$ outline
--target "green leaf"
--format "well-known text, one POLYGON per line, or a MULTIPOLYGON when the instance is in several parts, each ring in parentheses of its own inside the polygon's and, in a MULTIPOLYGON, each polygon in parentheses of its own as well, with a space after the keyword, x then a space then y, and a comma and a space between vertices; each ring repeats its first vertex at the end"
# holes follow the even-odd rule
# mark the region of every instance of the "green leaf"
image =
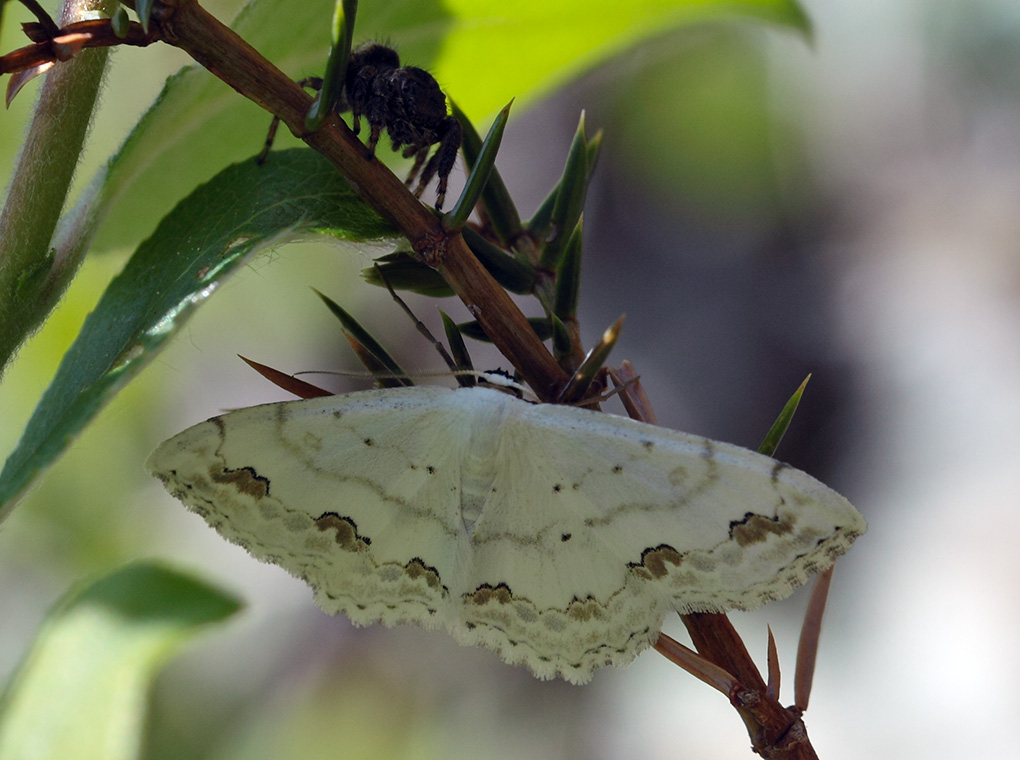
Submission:
POLYGON ((19 444, 0 473, 0 521, 7 515, 14 501, 40 471, 51 463, 105 404, 157 354, 219 285, 254 253, 312 231, 357 241, 391 237, 393 230, 362 201, 324 158, 309 149, 277 152, 260 168, 251 160, 226 169, 179 204, 140 247, 109 287, 62 361, 56 375, 36 409, 19 444))
POLYGON ((143 29, 147 32, 149 31, 149 23, 151 19, 152 11, 154 0, 137 0, 136 5, 136 11, 143 29))
MULTIPOLYGON (((454 291, 437 271, 403 251, 396 251, 376 259, 376 266, 361 271, 365 281, 375 286, 384 286, 384 279, 396 291, 409 291, 432 297, 451 297, 454 291)), ((535 286, 536 274, 533 267, 522 257, 513 256, 487 240, 468 226, 461 230, 465 241, 480 262, 501 286, 514 293, 530 294, 535 286)))
MULTIPOLYGON (((497 0, 448 0, 442 4, 405 0, 365 3, 359 10, 355 40, 380 39, 395 43, 405 63, 428 68, 467 116, 479 121, 494 113, 513 96, 517 110, 637 42, 673 29, 710 20, 742 17, 764 19, 807 32, 809 25, 796 0, 613 0, 519 0, 511 4, 497 0)), ((105 216, 94 245, 106 249, 131 245, 151 230, 170 205, 228 164, 258 152, 263 143, 270 116, 242 98, 204 69, 193 65, 170 79, 156 103, 143 117, 96 185, 99 194, 88 193, 74 214, 105 216)), ((254 47, 295 80, 321 71, 330 48, 331 23, 335 0, 259 0, 246 6, 232 26, 254 47)))
POLYGON ((576 319, 580 291, 582 255, 583 221, 583 216, 577 223, 569 239, 557 273, 554 312, 559 319, 563 321, 576 319))
POLYGON ((69 595, 50 614, 0 704, 0 760, 25 760, 29 758, 74 758, 78 760, 127 760, 139 757, 147 703, 147 693, 160 665, 203 627, 226 620, 240 608, 239 602, 202 582, 159 564, 143 562, 124 567, 69 595))
POLYGON ((114 33, 117 37, 122 39, 126 37, 129 30, 130 19, 124 6, 118 6, 114 12, 110 20, 112 29, 114 33))
POLYGON ((573 347, 570 332, 564 323, 557 315, 553 313, 549 317, 553 350, 554 355, 559 363, 570 354, 573 347))
POLYGON ((369 284, 384 288, 387 282, 394 290, 413 292, 432 297, 450 297, 454 295, 453 290, 439 272, 418 260, 411 254, 405 251, 396 251, 375 259, 375 265, 362 271, 362 277, 369 284))

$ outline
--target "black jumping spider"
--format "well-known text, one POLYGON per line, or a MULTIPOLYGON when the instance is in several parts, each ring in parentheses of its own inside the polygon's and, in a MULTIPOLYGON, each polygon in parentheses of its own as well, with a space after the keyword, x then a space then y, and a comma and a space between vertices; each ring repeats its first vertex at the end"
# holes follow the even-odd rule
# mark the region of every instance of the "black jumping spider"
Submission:
MULTIPOLYGON (((447 114, 446 99, 434 77, 421 68, 400 65, 399 57, 395 50, 379 43, 366 42, 351 51, 346 74, 343 95, 337 109, 339 113, 351 110, 353 133, 359 133, 361 116, 365 118, 371 129, 368 146, 373 155, 383 128, 389 133, 393 150, 403 150, 402 154, 406 159, 414 155, 415 161, 405 182, 409 187, 421 171, 415 195, 419 197, 433 176, 438 175, 436 208, 440 210, 444 202, 448 179, 462 141, 462 129, 456 118, 447 114), (439 147, 426 164, 430 148, 437 142, 439 147)), ((274 120, 265 148, 258 158, 259 164, 265 159, 272 142, 278 120, 274 120)), ((322 78, 313 77, 298 82, 303 86, 321 90, 322 78)))

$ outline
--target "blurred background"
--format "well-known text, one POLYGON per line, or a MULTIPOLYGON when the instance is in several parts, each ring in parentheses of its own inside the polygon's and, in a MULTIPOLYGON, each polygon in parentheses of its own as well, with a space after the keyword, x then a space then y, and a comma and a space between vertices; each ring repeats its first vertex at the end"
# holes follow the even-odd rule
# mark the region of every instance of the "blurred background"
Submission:
MULTIPOLYGON (((815 28, 814 43, 761 24, 707 25, 668 35, 617 58, 511 120, 497 164, 524 216, 530 215, 557 180, 581 109, 590 133, 605 130, 600 162, 586 208, 582 335, 589 344, 623 312, 628 320, 612 361, 633 360, 663 425, 754 447, 807 372, 814 377, 779 456, 840 490, 866 515, 871 529, 838 565, 806 724, 823 758, 1011 756, 1016 752, 1020 553, 1009 544, 1020 529, 1020 5, 1009 0, 929 3, 919 0, 803 1, 815 28)), ((308 288, 316 285, 386 339, 405 367, 436 368, 439 364, 386 294, 361 286, 358 273, 370 257, 337 256, 327 244, 289 246, 253 262, 199 312, 175 343, 112 403, 0 528, 0 682, 22 658, 49 606, 73 583, 139 557, 165 557, 243 596, 250 605, 236 621, 207 635, 170 664, 157 683, 145 754, 149 758, 511 758, 750 758, 746 733, 726 699, 649 651, 627 669, 600 671, 588 687, 539 682, 484 651, 458 647, 448 636, 411 629, 356 629, 315 609, 305 586, 227 544, 146 477, 141 463, 158 441, 221 410, 285 397, 235 358, 240 353, 284 370, 359 369, 335 323, 308 288)), ((105 284, 123 264, 125 254, 91 258, 59 310, 5 376, 0 401, 0 451, 9 452, 50 376, 105 284)), ((111 153, 184 55, 162 47, 118 52, 81 179, 111 153)), ((774 629, 789 685, 806 592, 732 619, 764 668, 767 623, 774 629)), ((0 174, 8 178, 31 100, 25 92, 0 120, 0 174)), ((16 47, 20 6, 6 6, 2 49, 16 47)), ((435 302, 409 299, 421 319, 436 327, 435 302)), ((210 3, 217 16, 229 18, 237 3, 210 3)), ((328 379, 338 391, 355 389, 353 381, 328 379)), ((678 620, 665 630, 686 641, 678 620)))

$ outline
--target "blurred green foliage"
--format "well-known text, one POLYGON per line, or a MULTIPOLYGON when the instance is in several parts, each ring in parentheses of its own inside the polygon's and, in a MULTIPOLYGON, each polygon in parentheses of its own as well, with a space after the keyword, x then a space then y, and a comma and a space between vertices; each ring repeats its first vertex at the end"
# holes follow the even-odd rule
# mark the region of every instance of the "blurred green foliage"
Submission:
POLYGON ((222 621, 238 611, 239 603, 202 582, 157 564, 137 563, 116 571, 79 590, 73 591, 52 611, 26 659, 0 701, 0 760, 26 760, 73 757, 77 760, 127 760, 139 756, 150 683, 158 666, 197 630, 209 624, 222 621))

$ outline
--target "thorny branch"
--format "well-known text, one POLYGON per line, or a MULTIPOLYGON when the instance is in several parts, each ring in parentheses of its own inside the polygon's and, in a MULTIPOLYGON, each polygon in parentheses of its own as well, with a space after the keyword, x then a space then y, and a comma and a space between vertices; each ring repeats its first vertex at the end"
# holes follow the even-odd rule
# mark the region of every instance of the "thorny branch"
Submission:
POLYGON ((68 60, 84 48, 126 45, 145 47, 157 40, 145 33, 140 24, 131 23, 125 36, 119 37, 114 33, 111 23, 105 19, 92 19, 69 24, 52 36, 42 23, 23 24, 24 32, 35 44, 20 48, 0 57, 0 75, 24 70, 46 63, 68 60))
POLYGON ((163 40, 182 49, 231 87, 281 118, 292 132, 329 159, 377 212, 392 221, 406 235, 417 255, 445 278, 502 353, 514 364, 542 400, 551 400, 568 379, 511 299, 474 257, 460 234, 446 231, 439 220, 408 191, 400 180, 373 156, 334 113, 317 132, 307 133, 303 122, 312 100, 302 89, 231 30, 217 20, 192 0, 167 0, 158 6, 159 15, 151 25, 163 40))

